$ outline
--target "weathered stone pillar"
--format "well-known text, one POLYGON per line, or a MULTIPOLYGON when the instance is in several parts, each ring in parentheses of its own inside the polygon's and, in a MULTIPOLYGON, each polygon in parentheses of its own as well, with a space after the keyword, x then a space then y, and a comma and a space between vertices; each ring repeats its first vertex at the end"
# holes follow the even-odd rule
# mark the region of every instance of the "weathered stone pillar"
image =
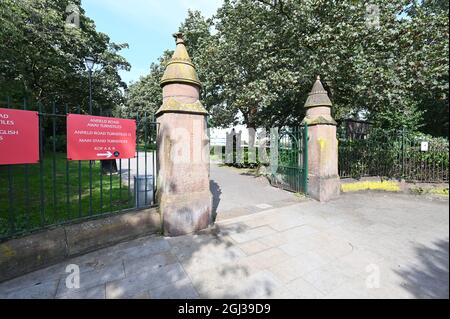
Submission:
POLYGON ((175 236, 189 233, 209 227, 211 219, 212 198, 209 186, 209 143, 206 120, 207 112, 199 101, 199 95, 201 87, 197 74, 186 49, 181 32, 174 35, 176 39, 176 50, 167 65, 161 83, 163 90, 163 103, 156 114, 158 125, 158 186, 157 195, 163 220, 164 235, 175 236))
POLYGON ((306 111, 306 115, 303 122, 308 124, 308 134, 309 138, 308 145, 308 175, 309 181, 308 188, 308 192, 311 197, 320 201, 327 201, 337 197, 340 192, 340 181, 338 173, 338 143, 336 135, 336 123, 331 114, 331 110, 332 104, 318 76, 309 95, 305 104, 306 111))

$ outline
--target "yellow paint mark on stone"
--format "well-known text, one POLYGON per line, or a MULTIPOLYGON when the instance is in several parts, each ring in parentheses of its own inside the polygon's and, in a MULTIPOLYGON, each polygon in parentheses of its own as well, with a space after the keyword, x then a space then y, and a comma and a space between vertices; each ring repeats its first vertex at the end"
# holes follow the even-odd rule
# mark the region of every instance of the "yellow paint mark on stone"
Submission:
POLYGON ((364 190, 381 190, 391 192, 397 192, 401 190, 398 182, 390 181, 362 181, 364 182, 346 183, 341 184, 341 190, 344 192, 352 192, 364 190))
POLYGON ((2 244, 1 246, 0 244, 0 250, 2 255, 6 257, 12 257, 16 255, 16 252, 7 245, 6 244, 2 244))
POLYGON ((326 139, 322 138, 318 138, 319 148, 319 164, 320 170, 324 170, 326 166, 327 162, 327 152, 328 154, 326 147, 326 139))
POLYGON ((326 140, 322 138, 319 138, 318 141, 320 147, 321 153, 324 149, 326 144, 326 140))

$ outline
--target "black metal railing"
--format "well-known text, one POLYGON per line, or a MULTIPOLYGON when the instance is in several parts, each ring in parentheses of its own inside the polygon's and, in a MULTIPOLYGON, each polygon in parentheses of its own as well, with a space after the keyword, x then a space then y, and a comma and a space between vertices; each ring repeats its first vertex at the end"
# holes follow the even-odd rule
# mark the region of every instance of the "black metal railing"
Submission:
POLYGON ((374 176, 403 179, 412 182, 449 182, 449 143, 447 138, 435 138, 421 134, 409 132, 405 130, 397 131, 388 131, 380 129, 371 129, 363 139, 356 139, 345 135, 345 131, 338 131, 339 145, 339 174, 341 178, 356 178, 374 176))
POLYGON ((0 165, 0 240, 2 240, 52 226, 138 209, 156 206, 157 149, 156 144, 157 124, 153 117, 145 113, 136 118, 137 124, 136 141, 137 149, 135 158, 111 160, 105 161, 102 166, 101 161, 68 161, 66 151, 66 114, 71 113, 83 113, 79 107, 69 107, 65 104, 57 103, 46 105, 39 103, 29 103, 25 100, 19 103, 7 99, 0 102, 0 107, 39 111, 39 139, 40 159, 38 164, 0 165))

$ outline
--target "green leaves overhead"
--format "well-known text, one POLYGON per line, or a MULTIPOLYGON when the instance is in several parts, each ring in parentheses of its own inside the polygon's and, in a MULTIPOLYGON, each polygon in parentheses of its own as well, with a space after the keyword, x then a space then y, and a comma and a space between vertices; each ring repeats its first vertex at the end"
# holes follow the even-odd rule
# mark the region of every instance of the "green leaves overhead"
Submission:
MULTIPOLYGON (((333 102, 333 113, 336 118, 366 118, 380 127, 418 129, 437 135, 448 135, 448 6, 447 1, 374 0, 370 2, 351 0, 330 1, 322 0, 226 0, 213 18, 207 20, 198 12, 190 12, 179 30, 184 32, 189 52, 203 84, 202 101, 211 114, 211 123, 216 126, 226 126, 241 121, 249 127, 267 126, 279 126, 300 123, 304 115, 303 105, 317 75, 321 75, 322 80, 333 102)), ((156 80, 150 83, 156 86, 156 80)))
POLYGON ((117 53, 122 49, 127 48, 127 44, 118 44, 112 43, 107 35, 96 31, 94 22, 86 16, 79 0, 74 1, 62 0, 1 0, 0 6, 0 92, 4 95, 11 95, 17 98, 25 96, 44 103, 55 100, 60 102, 69 103, 72 109, 79 105, 87 111, 88 97, 88 80, 83 58, 88 55, 95 57, 97 65, 93 74, 93 86, 94 108, 97 114, 102 106, 104 112, 122 101, 123 91, 127 85, 121 81, 118 71, 122 69, 127 70, 131 67, 126 60, 117 53), (74 22, 79 22, 79 25, 72 26, 66 22, 70 14, 74 14, 73 10, 66 10, 71 3, 73 8, 78 8, 74 22))

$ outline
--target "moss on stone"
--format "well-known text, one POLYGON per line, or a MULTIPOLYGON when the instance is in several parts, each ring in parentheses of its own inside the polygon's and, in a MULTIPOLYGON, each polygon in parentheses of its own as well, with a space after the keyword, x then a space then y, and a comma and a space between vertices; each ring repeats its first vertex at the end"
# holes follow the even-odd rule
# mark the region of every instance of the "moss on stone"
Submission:
POLYGON ((13 257, 16 255, 16 252, 10 247, 6 244, 1 244, 0 247, 0 254, 4 257, 8 258, 13 257))
POLYGON ((182 103, 173 98, 168 98, 158 110, 156 113, 156 115, 167 112, 193 113, 198 114, 208 114, 208 113, 199 100, 193 103, 182 103))
POLYGON ((306 124, 305 123, 309 126, 320 125, 331 125, 336 126, 337 124, 337 122, 330 116, 319 115, 319 116, 313 118, 306 116, 302 122, 302 124, 306 124))
POLYGON ((447 188, 441 187, 437 187, 439 188, 434 188, 430 190, 431 195, 432 194, 445 196, 449 196, 449 190, 448 186, 447 188))
POLYGON ((449 188, 447 187, 427 187, 415 186, 411 186, 409 190, 411 194, 420 195, 428 195, 426 194, 434 195, 445 196, 449 196, 449 188))

